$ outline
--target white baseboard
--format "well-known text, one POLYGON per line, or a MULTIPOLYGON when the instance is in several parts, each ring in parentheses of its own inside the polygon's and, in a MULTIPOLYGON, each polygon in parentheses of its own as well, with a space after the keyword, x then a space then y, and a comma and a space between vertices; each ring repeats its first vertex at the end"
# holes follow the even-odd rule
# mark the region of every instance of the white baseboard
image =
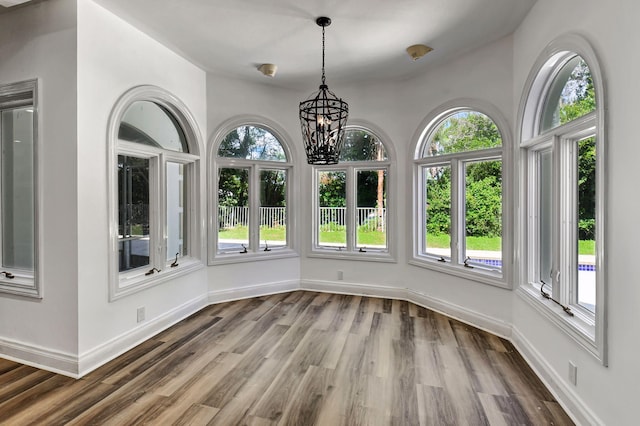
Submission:
POLYGON ((341 281, 303 280, 300 283, 300 289, 319 292, 365 296, 383 298, 400 299, 402 300, 406 299, 406 289, 394 287, 353 283, 341 281))
POLYGON ((281 281, 249 286, 241 287, 225 290, 210 291, 208 294, 208 304, 214 304, 237 300, 287 292, 295 291, 300 289, 299 280, 287 280, 285 281, 281 281))
POLYGON ((511 341, 518 351, 540 379, 546 386, 558 401, 575 423, 579 425, 602 425, 604 424, 597 416, 551 366, 542 355, 520 332, 517 328, 513 327, 511 341))
POLYGON ((169 311, 158 317, 152 319, 129 331, 106 342, 80 355, 77 368, 79 377, 81 377, 110 361, 157 334, 207 306, 207 300, 205 296, 201 296, 193 299, 169 311))
POLYGON ((4 339, 0 339, 0 353, 3 358, 20 363, 78 379, 78 358, 72 354, 64 353, 41 347, 32 346, 21 342, 4 339))

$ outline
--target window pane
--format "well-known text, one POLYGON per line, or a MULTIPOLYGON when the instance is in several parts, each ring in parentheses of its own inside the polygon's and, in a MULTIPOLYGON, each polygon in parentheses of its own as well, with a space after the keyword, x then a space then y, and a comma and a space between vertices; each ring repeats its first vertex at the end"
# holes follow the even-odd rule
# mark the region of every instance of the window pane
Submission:
POLYGON ((596 273, 595 262, 596 254, 595 249, 596 243, 595 239, 596 219, 595 211, 596 201, 596 153, 595 136, 587 139, 577 142, 578 154, 578 238, 578 303, 591 311, 595 313, 596 297, 596 273))
POLYGON ((167 260, 175 260, 177 256, 184 256, 188 254, 187 249, 187 233, 186 227, 188 222, 186 216, 186 203, 185 172, 186 166, 182 164, 167 162, 166 167, 167 203, 167 260))
POLYGON ((483 161, 467 163, 465 169, 465 245, 466 251, 463 256, 462 263, 468 257, 470 262, 475 262, 496 269, 502 269, 502 249, 501 245, 502 227, 502 161, 483 161))
POLYGON ((562 67, 554 79, 547 93, 541 119, 541 131, 548 130, 575 119, 595 110, 595 92, 589 67, 580 56, 575 56, 562 67))
POLYGON ((365 130, 359 129, 348 129, 345 131, 344 144, 340 156, 340 161, 382 161, 387 160, 387 154, 383 144, 377 137, 365 130))
POLYGON ((264 170, 260 172, 260 238, 260 248, 268 248, 286 246, 286 202, 287 174, 285 170, 264 170))
POLYGON ((502 142, 500 133, 494 122, 487 116, 481 113, 473 111, 460 111, 449 116, 441 122, 429 141, 424 147, 422 155, 424 157, 432 156, 491 148, 500 147, 502 142))
POLYGON ((451 166, 437 166, 435 167, 428 167, 423 169, 426 192, 426 227, 424 247, 427 253, 447 258, 451 257, 450 235, 451 223, 451 166))
POLYGON ((147 101, 136 101, 131 104, 125 112, 121 121, 118 135, 119 139, 179 152, 189 152, 184 132, 172 114, 163 107, 153 102, 147 101))
POLYGON ((268 131, 262 128, 249 125, 245 125, 237 128, 232 131, 224 138, 219 147, 218 152, 219 157, 248 159, 253 160, 262 160, 287 162, 285 151, 276 137, 268 131))
POLYGON ((34 171, 33 164, 34 156, 33 107, 24 107, 11 110, 2 111, 0 127, 2 131, 2 267, 7 268, 18 268, 32 271, 34 267, 34 234, 35 230, 34 215, 34 171))
POLYGON ((119 254, 119 271, 125 271, 150 264, 150 239, 149 230, 150 226, 149 205, 149 159, 144 159, 120 155, 118 155, 118 178, 119 234, 118 238, 119 254))
POLYGON ((249 249, 249 170, 236 168, 223 168, 218 171, 218 249, 222 251, 233 250, 243 251, 243 246, 249 249))
POLYGON ((538 239, 539 243, 538 250, 538 279, 550 285, 544 290, 551 293, 552 289, 551 271, 552 265, 552 166, 552 155, 551 151, 537 153, 539 166, 538 175, 538 192, 537 196, 538 200, 538 239))
POLYGON ((338 171, 324 171, 318 173, 319 189, 319 221, 318 240, 320 245, 327 246, 346 247, 346 173, 338 171))
POLYGON ((363 247, 379 249, 387 249, 386 226, 386 170, 362 170, 357 172, 357 222, 356 247, 363 247))

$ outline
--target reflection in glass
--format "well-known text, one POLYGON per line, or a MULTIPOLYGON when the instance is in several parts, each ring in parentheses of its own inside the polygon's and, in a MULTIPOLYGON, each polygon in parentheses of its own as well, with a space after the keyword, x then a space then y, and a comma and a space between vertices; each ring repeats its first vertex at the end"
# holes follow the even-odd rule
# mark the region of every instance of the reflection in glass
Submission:
POLYGON ((249 170, 240 168, 221 168, 218 172, 218 249, 221 251, 230 251, 234 250, 243 251, 243 246, 248 249, 249 247, 249 170))
POLYGON ((259 237, 261 249, 286 246, 286 204, 287 174, 285 170, 262 170, 260 173, 260 233, 259 237))
POLYGON ((150 264, 150 238, 149 231, 150 227, 149 204, 149 159, 145 159, 127 156, 118 155, 118 200, 119 230, 118 234, 119 272, 130 270, 150 264))
POLYGON ((556 127, 587 114, 596 108, 594 87, 591 72, 585 61, 579 56, 575 56, 563 66, 555 77, 547 92, 544 106, 542 111, 540 131, 545 131, 556 127))
POLYGON ((366 248, 385 249, 387 245, 386 204, 386 170, 359 170, 357 174, 357 219, 356 248, 366 248))
POLYGON ((318 173, 318 180, 319 184, 318 199, 319 210, 318 215, 318 244, 324 246, 340 247, 342 248, 346 247, 346 172, 340 171, 322 171, 318 173))
POLYGON ((131 104, 124 113, 119 129, 118 135, 119 139, 179 152, 189 152, 188 147, 184 133, 177 121, 167 109, 153 102, 147 101, 136 101, 131 104))
POLYGON ((188 234, 185 228, 189 220, 186 220, 185 179, 185 165, 171 162, 166 162, 166 178, 167 192, 166 196, 167 208, 167 260, 175 260, 177 252, 179 257, 187 255, 187 244, 186 237, 188 234))
POLYGON ((17 268, 32 271, 34 267, 34 235, 35 231, 34 214, 34 160, 33 108, 30 106, 2 111, 0 127, 2 131, 1 139, 2 149, 2 256, 3 268, 17 268))
POLYGON ((423 172, 424 186, 426 190, 425 198, 426 202, 426 224, 426 228, 424 245, 426 253, 439 257, 450 258, 451 254, 450 232, 451 232, 451 166, 435 166, 433 167, 424 167, 423 172))
POLYGON ((254 160, 275 161, 286 162, 287 160, 283 147, 275 136, 265 129, 249 125, 245 125, 232 130, 223 140, 220 144, 218 151, 218 157, 249 159, 254 160))
POLYGON ((596 305, 596 267, 595 263, 596 253, 596 240, 595 236, 596 222, 596 202, 596 151, 595 136, 576 142, 578 153, 578 189, 578 221, 577 225, 578 243, 578 280, 577 291, 579 304, 594 313, 596 305))
POLYGON ((383 161, 388 159, 386 151, 381 141, 374 135, 365 130, 352 128, 345 131, 342 150, 340 156, 340 161, 383 161))
POLYGON ((463 263, 468 256, 470 262, 478 263, 491 269, 502 269, 502 248, 501 244, 502 226, 502 162, 498 160, 492 161, 482 161, 466 163, 465 171, 465 252, 460 260, 463 263))

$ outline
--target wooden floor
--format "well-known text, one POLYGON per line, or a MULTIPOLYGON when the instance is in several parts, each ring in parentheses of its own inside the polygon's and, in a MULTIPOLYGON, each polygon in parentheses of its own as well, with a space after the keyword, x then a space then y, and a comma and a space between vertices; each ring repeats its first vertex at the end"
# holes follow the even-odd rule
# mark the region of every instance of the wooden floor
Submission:
POLYGON ((210 306, 79 380, 0 359, 0 423, 13 425, 100 424, 127 425, 133 424, 300 425, 564 425, 573 423, 508 341, 415 305, 401 301, 300 291, 210 306))

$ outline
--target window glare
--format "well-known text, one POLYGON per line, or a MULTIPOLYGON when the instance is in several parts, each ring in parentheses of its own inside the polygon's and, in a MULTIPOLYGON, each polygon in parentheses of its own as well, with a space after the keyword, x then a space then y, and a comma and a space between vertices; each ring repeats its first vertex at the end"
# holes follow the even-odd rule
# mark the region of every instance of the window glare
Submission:
POLYGON ((163 107, 151 101, 136 101, 131 104, 124 113, 119 129, 119 139, 179 152, 189 152, 185 136, 183 131, 171 113, 170 113, 163 107))
POLYGON ((166 163, 167 200, 167 260, 173 260, 176 256, 183 256, 187 255, 187 233, 185 228, 188 222, 185 217, 187 212, 185 201, 185 197, 186 193, 185 188, 186 183, 185 178, 185 165, 169 162, 166 163))

